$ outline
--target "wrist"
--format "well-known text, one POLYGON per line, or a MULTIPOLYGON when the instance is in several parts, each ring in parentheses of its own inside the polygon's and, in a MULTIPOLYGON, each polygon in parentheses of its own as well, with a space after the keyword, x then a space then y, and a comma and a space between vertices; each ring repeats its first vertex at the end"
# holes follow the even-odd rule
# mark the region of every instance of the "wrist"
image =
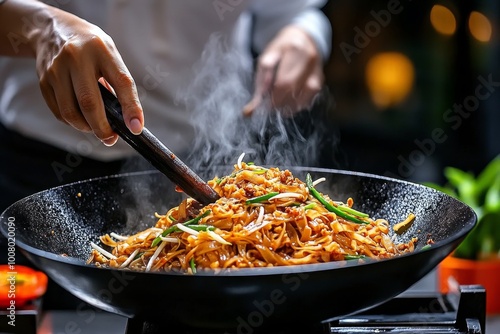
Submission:
POLYGON ((53 29, 54 23, 54 17, 53 10, 57 10, 53 7, 42 4, 43 5, 36 8, 34 8, 29 18, 24 18, 23 27, 23 31, 30 51, 32 56, 36 56, 43 47, 50 39, 50 33, 53 29))
POLYGON ((2 3, 0 9, 0 37, 0 55, 25 57, 35 55, 35 47, 39 36, 44 27, 49 23, 47 18, 50 18, 49 11, 49 6, 40 1, 14 0, 9 0, 2 3))

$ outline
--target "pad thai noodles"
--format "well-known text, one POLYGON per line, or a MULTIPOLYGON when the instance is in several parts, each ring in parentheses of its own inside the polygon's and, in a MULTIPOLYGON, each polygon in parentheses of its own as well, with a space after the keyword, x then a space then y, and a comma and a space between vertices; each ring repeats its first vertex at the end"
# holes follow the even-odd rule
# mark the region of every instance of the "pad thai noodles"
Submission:
POLYGON ((383 219, 374 219, 362 212, 353 209, 353 199, 349 198, 342 202, 334 200, 316 190, 316 186, 325 179, 313 180, 308 173, 305 182, 295 177, 290 171, 263 167, 243 162, 241 156, 230 175, 213 179, 207 182, 221 197, 216 202, 203 206, 191 198, 187 198, 164 214, 155 214, 158 219, 155 226, 130 236, 125 236, 112 233, 100 237, 103 247, 92 243, 92 251, 87 263, 114 268, 125 268, 137 271, 178 271, 194 274, 198 271, 231 268, 246 268, 308 264, 368 258, 382 259, 400 255, 414 250, 415 238, 406 243, 395 244, 390 236, 390 223, 383 219))

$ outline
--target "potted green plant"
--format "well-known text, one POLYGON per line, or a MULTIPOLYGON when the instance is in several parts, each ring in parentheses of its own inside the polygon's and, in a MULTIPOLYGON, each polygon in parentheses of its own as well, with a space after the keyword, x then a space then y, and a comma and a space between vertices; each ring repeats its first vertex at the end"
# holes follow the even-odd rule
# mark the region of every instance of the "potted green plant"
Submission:
POLYGON ((500 254, 500 156, 496 156, 478 175, 452 167, 444 168, 444 175, 447 182, 444 186, 428 182, 426 185, 446 193, 469 205, 477 213, 478 223, 454 252, 439 265, 438 273, 441 291, 447 292, 451 284, 482 284, 487 290, 487 314, 500 313, 500 254))

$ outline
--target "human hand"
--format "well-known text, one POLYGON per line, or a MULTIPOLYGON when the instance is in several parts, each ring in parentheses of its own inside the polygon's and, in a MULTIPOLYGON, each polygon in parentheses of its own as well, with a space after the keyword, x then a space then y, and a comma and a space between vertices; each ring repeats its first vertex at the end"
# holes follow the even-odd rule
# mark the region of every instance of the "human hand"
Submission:
POLYGON ((135 84, 112 39, 98 27, 69 13, 50 6, 49 23, 42 27, 34 41, 34 48, 36 56, 36 66, 40 81, 40 86, 42 94, 55 117, 81 131, 94 133, 105 145, 111 146, 118 140, 118 136, 111 128, 106 117, 103 103, 98 86, 98 80, 115 93, 121 105, 125 123, 132 133, 138 134, 142 131, 144 119, 135 84))
POLYGON ((266 48, 259 58, 255 80, 253 97, 243 110, 244 115, 249 116, 269 98, 272 106, 282 110, 288 115, 310 107, 315 96, 320 92, 324 79, 321 56, 313 39, 300 27, 291 25, 282 29, 266 48))

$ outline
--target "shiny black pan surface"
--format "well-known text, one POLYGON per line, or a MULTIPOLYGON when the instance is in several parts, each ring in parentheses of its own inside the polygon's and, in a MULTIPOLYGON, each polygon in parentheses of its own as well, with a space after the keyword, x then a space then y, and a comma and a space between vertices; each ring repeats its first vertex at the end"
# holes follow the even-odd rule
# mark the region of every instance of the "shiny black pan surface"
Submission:
POLYGON ((412 236, 420 239, 415 253, 387 260, 360 263, 356 260, 324 264, 224 271, 217 273, 202 273, 192 276, 175 273, 150 273, 98 268, 84 263, 90 251, 90 241, 97 242, 100 235, 111 232, 126 234, 155 225, 154 212, 162 213, 181 202, 182 195, 174 191, 174 185, 163 175, 155 171, 121 175, 84 181, 43 191, 14 203, 1 215, 0 228, 6 236, 8 220, 15 222, 16 244, 31 261, 62 286, 81 299, 99 308, 129 317, 136 317, 200 328, 232 328, 240 331, 271 327, 277 324, 294 326, 300 323, 317 323, 366 309, 392 298, 410 287, 428 273, 457 246, 475 224, 476 216, 469 207, 447 195, 417 184, 371 175, 343 171, 308 168, 289 168, 300 179, 305 180, 305 173, 310 172, 314 178, 325 177, 327 181, 318 185, 318 190, 342 201, 352 196, 356 208, 369 214, 374 218, 386 218, 392 225, 404 219, 411 211, 417 218, 407 233, 395 237, 397 241, 408 241, 412 236), (419 250, 430 237, 435 243, 430 249, 419 250))

